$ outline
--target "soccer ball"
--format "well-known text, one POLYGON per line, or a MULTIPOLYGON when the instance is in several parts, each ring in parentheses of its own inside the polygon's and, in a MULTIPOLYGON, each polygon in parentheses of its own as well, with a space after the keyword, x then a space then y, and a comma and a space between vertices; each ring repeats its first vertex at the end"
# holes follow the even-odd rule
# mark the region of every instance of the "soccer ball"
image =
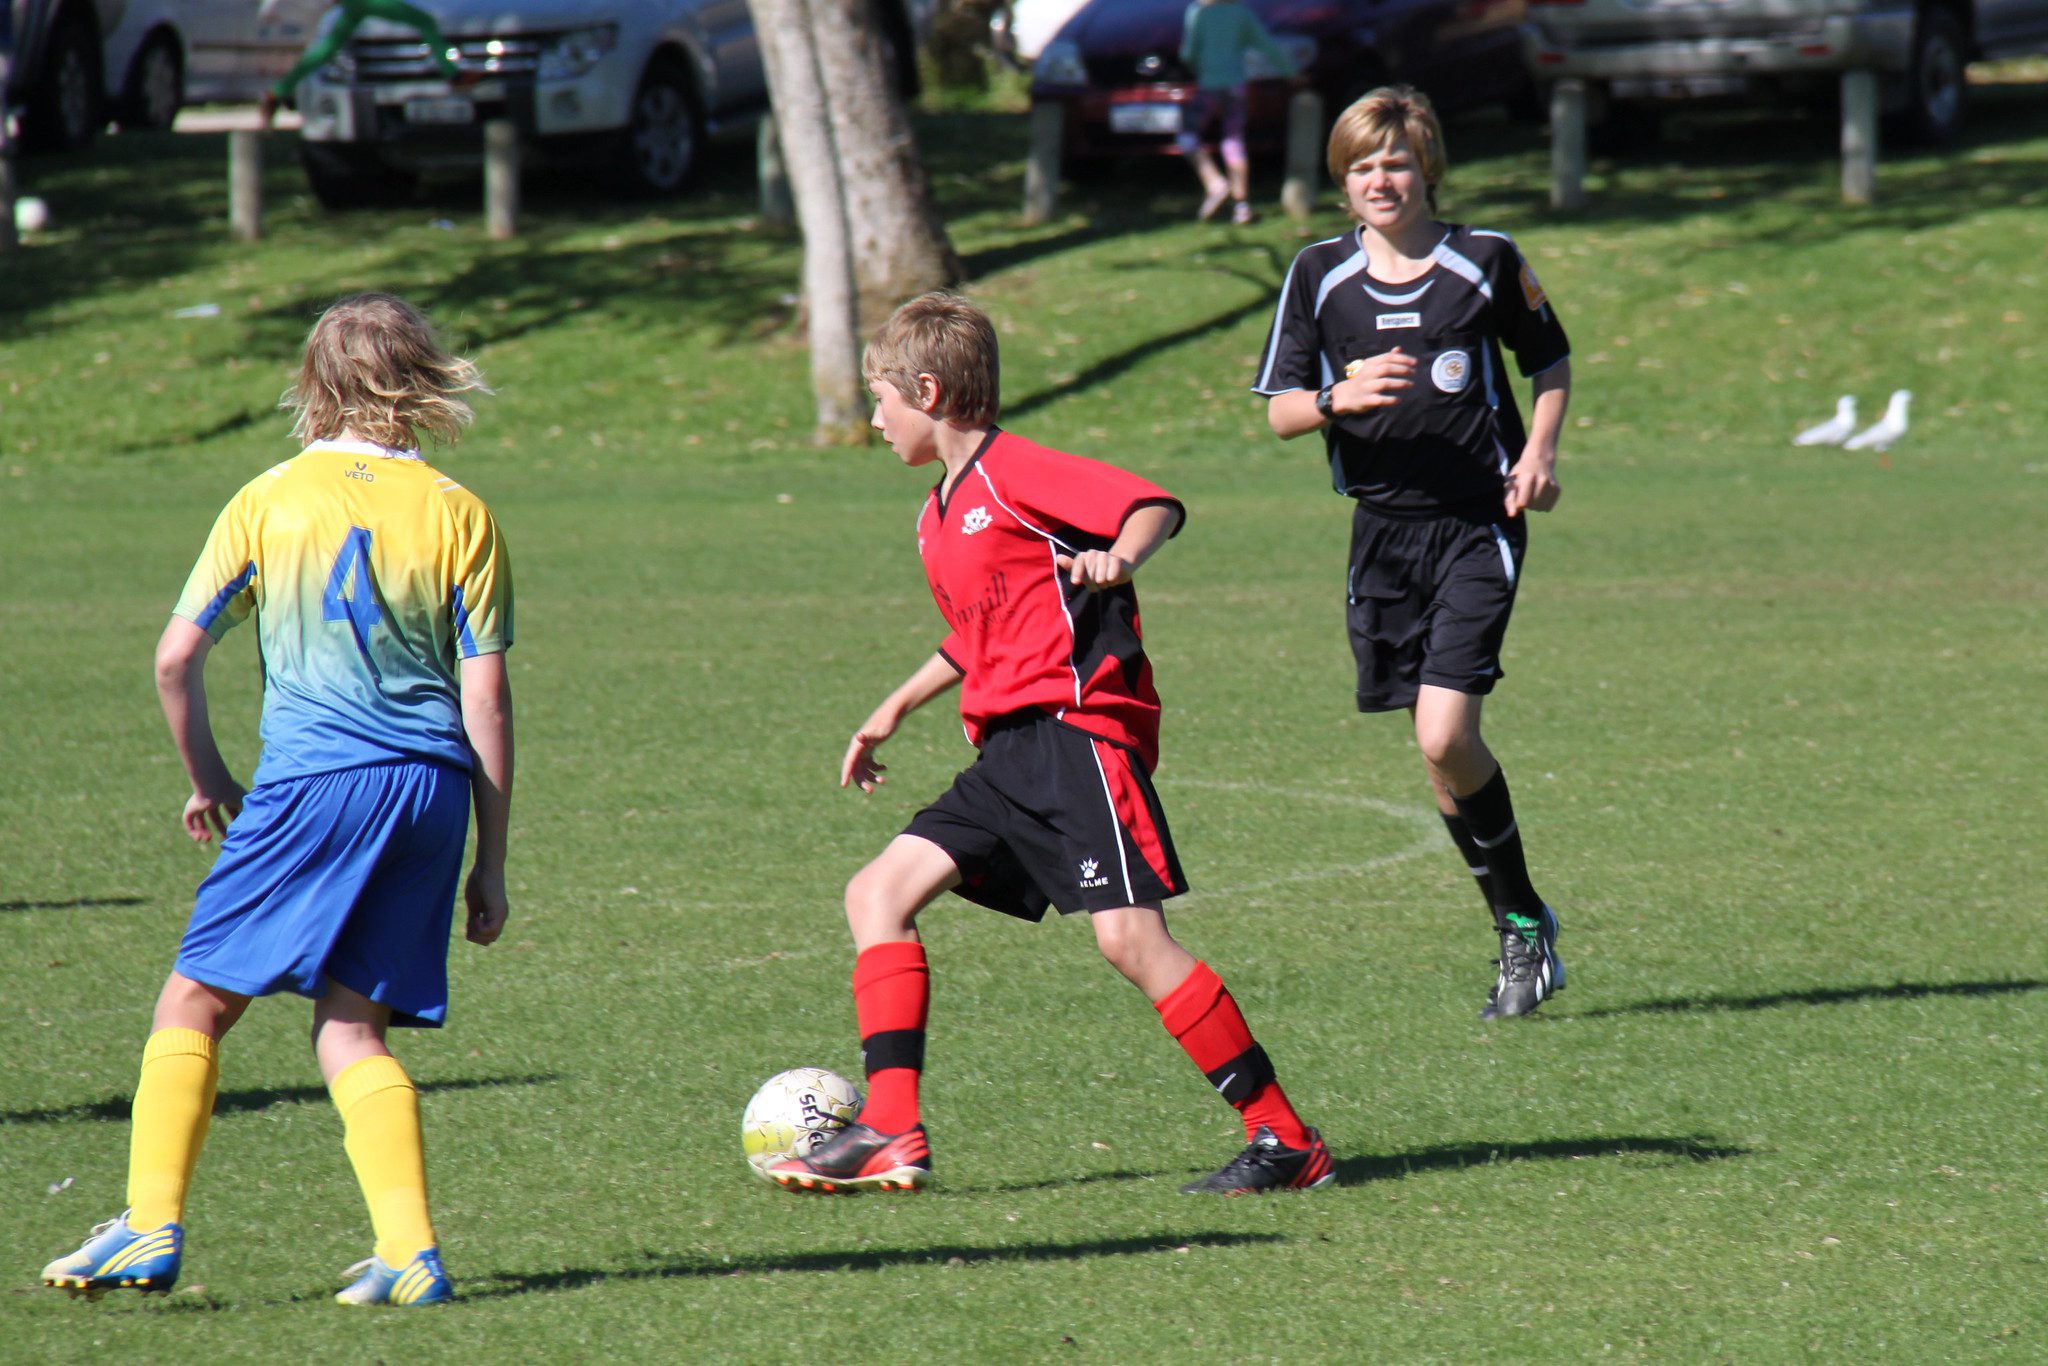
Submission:
POLYGON ((807 1156, 856 1117, 862 1104, 862 1095, 851 1081, 825 1068, 806 1067, 787 1070, 767 1079, 747 1104, 742 1119, 742 1141, 747 1160, 755 1174, 769 1181, 768 1167, 785 1158, 807 1156))
POLYGON ((19 233, 27 234, 40 232, 49 225, 50 213, 45 201, 31 196, 23 196, 15 201, 13 208, 16 228, 19 233))

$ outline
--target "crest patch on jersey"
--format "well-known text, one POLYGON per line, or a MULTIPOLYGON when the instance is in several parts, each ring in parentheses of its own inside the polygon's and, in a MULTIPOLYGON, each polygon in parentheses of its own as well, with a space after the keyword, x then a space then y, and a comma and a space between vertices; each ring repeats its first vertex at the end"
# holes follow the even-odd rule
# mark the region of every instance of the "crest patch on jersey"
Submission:
POLYGON ((968 511, 964 516, 961 524, 963 533, 970 536, 990 526, 993 519, 985 507, 977 507, 968 511))
POLYGON ((1382 313, 1377 315, 1376 324, 1378 330, 1403 329, 1420 328, 1422 315, 1418 312, 1402 312, 1400 313, 1382 313))
POLYGON ((1440 391, 1447 393, 1459 393, 1468 385, 1470 374, 1470 357, 1463 349, 1452 349, 1439 354, 1431 365, 1431 379, 1440 391))
POLYGON ((1546 303, 1546 294, 1530 266, 1524 261, 1520 271, 1520 285, 1528 308, 1532 311, 1540 309, 1546 303))

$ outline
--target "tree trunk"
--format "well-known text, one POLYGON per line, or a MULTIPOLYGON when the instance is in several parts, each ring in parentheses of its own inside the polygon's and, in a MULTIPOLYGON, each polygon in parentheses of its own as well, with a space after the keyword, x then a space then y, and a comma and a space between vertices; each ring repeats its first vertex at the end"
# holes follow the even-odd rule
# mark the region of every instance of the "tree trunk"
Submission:
POLYGON ((989 87, 990 23, 1004 0, 941 0, 931 27, 928 49, 940 88, 981 92, 989 87))
POLYGON ((860 367, 860 324, 841 163, 807 0, 750 0, 790 185, 804 239, 803 287, 808 306, 811 373, 817 412, 814 440, 822 444, 864 442, 867 435, 867 408, 860 367))
POLYGON ((871 0, 807 0, 814 48, 823 79, 843 194, 863 334, 879 323, 898 303, 925 291, 958 284, 964 272, 938 215, 906 107, 893 85, 871 0))

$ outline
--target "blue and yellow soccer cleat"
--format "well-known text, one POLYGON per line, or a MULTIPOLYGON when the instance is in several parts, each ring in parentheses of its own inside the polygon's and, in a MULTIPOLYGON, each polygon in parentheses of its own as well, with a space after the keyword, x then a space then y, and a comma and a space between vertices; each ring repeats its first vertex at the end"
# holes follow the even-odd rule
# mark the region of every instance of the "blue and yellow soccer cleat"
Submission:
POLYGON ((121 1215, 95 1226, 89 1239, 74 1253, 49 1263, 42 1272, 43 1285, 96 1299, 108 1289, 131 1288, 147 1293, 167 1293, 174 1287, 180 1272, 182 1229, 176 1222, 142 1234, 131 1230, 127 1224, 128 1210, 121 1215))
POLYGON ((363 1306, 378 1305, 416 1306, 446 1303, 454 1298, 453 1286, 442 1265, 437 1249, 429 1248, 417 1254, 401 1269, 394 1269, 375 1256, 348 1268, 348 1275, 362 1274, 334 1297, 338 1304, 363 1306))

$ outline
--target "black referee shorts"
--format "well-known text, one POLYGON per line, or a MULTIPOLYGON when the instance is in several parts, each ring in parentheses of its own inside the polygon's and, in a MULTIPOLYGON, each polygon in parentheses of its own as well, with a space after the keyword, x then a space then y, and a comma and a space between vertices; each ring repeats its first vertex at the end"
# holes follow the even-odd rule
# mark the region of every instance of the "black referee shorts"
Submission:
POLYGON ((1488 521, 1458 516, 1406 521, 1377 514, 1361 504, 1355 509, 1348 584, 1348 632, 1357 663, 1357 706, 1368 713, 1412 706, 1423 683, 1473 695, 1488 695, 1502 674, 1500 656, 1526 551, 1526 517, 1488 521))
POLYGON ((1025 920, 1041 920, 1049 904, 1065 914, 1157 902, 1188 890, 1159 800, 1136 753, 1032 710, 996 721, 985 734, 979 758, 936 800, 917 814, 903 832, 937 843, 954 861, 964 877, 954 892, 966 900, 1025 920))

